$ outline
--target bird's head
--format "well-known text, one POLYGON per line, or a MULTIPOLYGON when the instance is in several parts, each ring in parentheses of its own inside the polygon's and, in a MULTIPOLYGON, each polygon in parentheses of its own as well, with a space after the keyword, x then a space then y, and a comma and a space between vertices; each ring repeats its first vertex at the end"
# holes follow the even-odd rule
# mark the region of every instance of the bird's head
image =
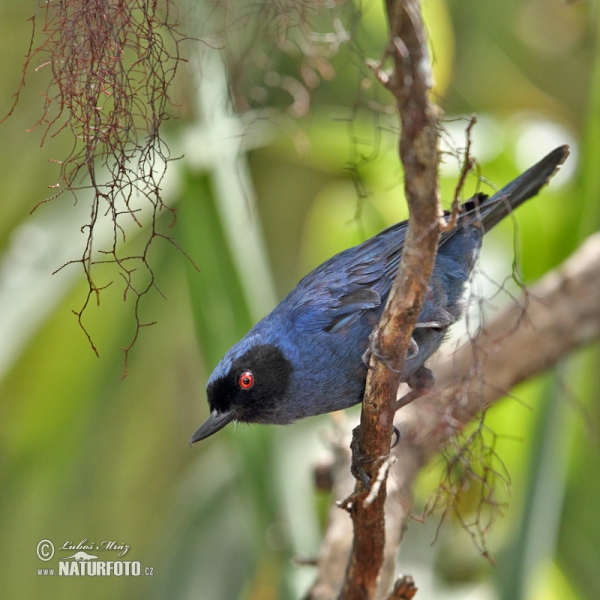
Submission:
POLYGON ((275 415, 289 392, 292 364, 284 355, 281 349, 275 345, 260 343, 259 339, 251 340, 245 338, 228 352, 214 370, 207 383, 207 397, 211 414, 191 438, 192 444, 214 434, 232 421, 263 423, 282 422, 275 415))

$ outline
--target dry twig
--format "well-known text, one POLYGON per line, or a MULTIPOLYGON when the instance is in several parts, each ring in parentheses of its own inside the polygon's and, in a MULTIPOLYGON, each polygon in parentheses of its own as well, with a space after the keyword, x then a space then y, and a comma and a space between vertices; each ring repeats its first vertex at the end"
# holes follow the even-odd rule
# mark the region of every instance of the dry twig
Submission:
POLYGON ((428 99, 432 82, 426 38, 418 0, 387 0, 386 6, 390 29, 390 44, 387 53, 393 60, 393 70, 384 84, 395 96, 401 122, 400 154, 405 174, 405 190, 410 212, 409 225, 400 267, 384 312, 373 337, 376 350, 371 359, 357 440, 361 463, 367 476, 378 485, 378 494, 367 503, 368 490, 359 480, 352 497, 344 504, 351 514, 354 526, 354 541, 345 581, 340 596, 344 600, 372 599, 375 595, 380 571, 383 563, 386 538, 384 512, 386 493, 386 479, 377 479, 381 465, 389 451, 399 377, 412 333, 423 303, 433 267, 437 245, 439 205, 437 183, 437 109, 428 99), (374 356, 385 356, 385 363, 374 356))

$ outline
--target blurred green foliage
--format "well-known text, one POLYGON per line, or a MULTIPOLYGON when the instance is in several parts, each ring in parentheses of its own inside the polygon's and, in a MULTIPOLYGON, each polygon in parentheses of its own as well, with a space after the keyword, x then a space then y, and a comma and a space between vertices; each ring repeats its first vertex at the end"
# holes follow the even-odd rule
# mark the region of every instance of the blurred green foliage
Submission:
MULTIPOLYGON (((45 195, 57 172, 49 158, 59 158, 69 142, 58 137, 39 150, 39 134, 25 132, 39 119, 42 71, 31 74, 14 115, 2 125, 0 173, 4 191, 0 224, 0 300, 18 335, 3 337, 0 394, 0 598, 206 598, 211 600, 297 598, 309 586, 314 571, 290 561, 295 554, 310 556, 318 551, 323 521, 323 500, 313 488, 310 470, 327 445, 323 440, 332 418, 326 415, 287 428, 232 426, 190 450, 187 441, 208 412, 203 391, 207 376, 222 355, 253 324, 246 286, 253 273, 241 273, 225 229, 213 165, 199 166, 186 159, 172 165, 173 180, 166 201, 179 209, 173 235, 190 260, 167 243, 157 245, 151 260, 163 295, 149 295, 143 303, 143 317, 158 324, 143 331, 130 356, 127 378, 123 379, 123 352, 133 330, 132 303, 114 283, 84 317, 101 355, 96 358, 72 314, 87 288, 80 276, 51 272, 62 264, 53 245, 63 237, 71 239, 72 259, 82 250, 71 202, 63 198, 28 214, 45 195), (153 574, 136 577, 49 577, 36 574, 40 568, 57 566, 60 550, 48 564, 37 559, 36 546, 43 538, 54 542, 113 541, 131 546, 125 558, 153 568, 153 574), (47 292, 57 279, 63 296, 47 292), (42 269, 30 270, 42 256, 49 261, 42 269), (29 281, 24 297, 13 293, 29 281)), ((524 281, 533 282, 571 253, 600 223, 600 85, 599 18, 596 4, 537 0, 480 3, 475 0, 429 0, 425 2, 436 72, 436 95, 458 147, 464 145, 465 114, 478 113, 474 147, 485 179, 498 187, 559 143, 572 142, 574 152, 563 175, 517 214, 518 227, 508 220, 486 239, 481 270, 498 283, 511 274, 515 247, 524 281)), ((600 468, 598 350, 592 347, 564 360, 559 369, 513 391, 520 401, 504 400, 488 412, 486 423, 496 436, 496 450, 512 479, 508 504, 486 539, 497 567, 481 557, 458 522, 446 520, 434 545, 436 516, 423 525, 412 523, 401 553, 402 571, 412 571, 427 598, 597 599, 600 595, 600 521, 597 517, 600 468)), ((336 252, 406 217, 397 152, 397 128, 391 97, 368 77, 363 58, 379 59, 387 31, 380 3, 357 4, 333 11, 356 36, 329 58, 335 77, 321 78, 308 113, 301 119, 273 116, 261 143, 240 156, 250 170, 257 203, 254 219, 262 233, 276 291, 281 299, 307 271, 336 252), (362 10, 362 18, 352 22, 353 9, 362 10)), ((2 60, 0 113, 10 109, 29 35, 30 5, 0 1, 2 60)), ((197 147, 215 141, 193 128, 184 101, 181 121, 170 123, 167 134, 176 149, 186 134, 197 147)), ((446 155, 441 186, 446 204, 453 196, 459 164, 454 156, 446 155)), ((415 496, 419 508, 437 483, 439 460, 423 473, 415 496)), ((297 71, 292 52, 278 63, 279 74, 293 76, 297 71)), ((284 111, 290 97, 279 92, 266 100, 284 111)), ((476 506, 476 489, 464 491, 463 506, 476 506)), ((485 186, 474 175, 464 195, 485 186)), ((319 32, 333 28, 332 19, 322 19, 319 32)), ((257 87, 264 73, 252 72, 257 87)), ((493 304, 509 300, 502 293, 493 304)))

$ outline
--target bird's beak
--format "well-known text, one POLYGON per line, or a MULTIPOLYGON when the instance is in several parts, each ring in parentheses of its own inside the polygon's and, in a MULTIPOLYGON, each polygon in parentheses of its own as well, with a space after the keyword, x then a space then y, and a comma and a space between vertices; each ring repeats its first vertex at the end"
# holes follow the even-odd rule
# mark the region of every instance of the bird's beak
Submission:
POLYGON ((194 434, 191 439, 190 444, 191 445, 210 436, 223 428, 234 419, 234 412, 230 411, 219 413, 216 410, 211 413, 209 417, 194 434))

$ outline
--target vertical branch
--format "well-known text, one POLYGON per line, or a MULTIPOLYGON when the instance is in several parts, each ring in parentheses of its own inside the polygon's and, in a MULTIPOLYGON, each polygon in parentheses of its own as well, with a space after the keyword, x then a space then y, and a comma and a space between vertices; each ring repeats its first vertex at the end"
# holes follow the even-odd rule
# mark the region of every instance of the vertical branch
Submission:
POLYGON ((383 58, 392 57, 393 69, 391 74, 378 71, 379 79, 395 95, 401 122, 400 155, 405 174, 405 190, 410 212, 409 225, 400 267, 389 296, 385 310, 372 338, 374 346, 361 414, 361 422, 356 438, 360 463, 373 486, 377 485, 377 494, 373 497, 362 481, 357 481, 355 492, 344 504, 351 515, 354 526, 354 540, 345 581, 340 597, 344 600, 372 599, 376 593, 378 578, 384 559, 386 478, 396 396, 401 372, 412 334, 426 294, 437 247, 440 213, 437 182, 437 109, 429 100, 432 78, 426 35, 421 17, 419 0, 385 0, 390 30, 390 41, 383 58))

